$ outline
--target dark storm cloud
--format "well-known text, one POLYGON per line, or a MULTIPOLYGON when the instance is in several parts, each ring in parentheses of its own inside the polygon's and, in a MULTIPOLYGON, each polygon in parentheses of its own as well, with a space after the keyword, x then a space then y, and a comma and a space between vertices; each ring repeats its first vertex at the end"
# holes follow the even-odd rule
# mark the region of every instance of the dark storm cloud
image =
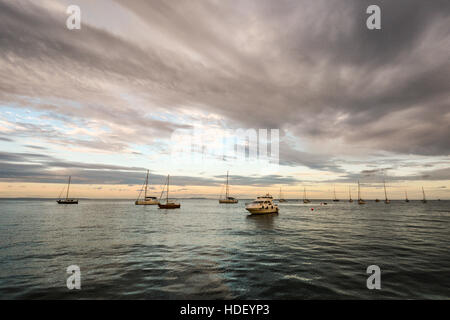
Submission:
POLYGON ((372 183, 379 186, 383 184, 383 181, 390 182, 425 181, 443 181, 450 180, 450 168, 439 168, 441 169, 423 170, 416 174, 408 175, 390 175, 385 172, 389 172, 383 169, 371 170, 363 170, 358 173, 347 173, 341 177, 337 179, 332 179, 323 181, 329 183, 354 183, 358 180, 365 183, 372 183))
MULTIPOLYGON (((294 185, 300 182, 296 179, 291 177, 287 177, 279 175, 250 176, 230 175, 229 178, 232 182, 233 185, 249 185, 254 186, 261 187, 279 184, 288 185, 294 185)), ((226 177, 226 175, 220 175, 215 177, 222 183, 226 177)))
MULTIPOLYGON (((160 40, 133 34, 124 36, 84 23, 81 30, 72 32, 65 28, 66 13, 54 11, 38 2, 0 0, 0 72, 8 77, 0 77, 0 99, 2 103, 46 112, 47 117, 81 128, 101 124, 110 130, 87 141, 74 136, 64 136, 54 128, 17 122, 16 136, 39 136, 52 142, 120 152, 143 137, 168 137, 174 129, 190 127, 169 115, 165 120, 154 115, 160 112, 177 112, 186 109, 221 115, 229 126, 252 128, 288 128, 294 139, 302 139, 306 150, 300 151, 285 143, 280 146, 280 164, 289 166, 302 165, 312 168, 340 173, 344 170, 332 160, 343 153, 362 155, 369 150, 382 150, 401 154, 450 155, 450 61, 449 57, 450 37, 450 1, 444 0, 425 1, 421 0, 373 1, 360 0, 274 1, 195 1, 181 2, 155 1, 119 1, 121 7, 134 13, 160 40), (366 28, 366 9, 369 4, 379 4, 382 11, 382 30, 371 31, 366 28), (329 148, 336 139, 347 148, 329 148), (320 154, 308 149, 309 145, 322 146, 320 154)), ((101 15, 104 19, 109 13, 106 9, 101 15)), ((107 178, 98 173, 102 181, 107 178)))
POLYGON ((0 141, 12 142, 13 140, 9 138, 0 136, 0 141))
MULTIPOLYGON (((139 167, 132 167, 104 164, 84 163, 69 161, 64 161, 50 156, 31 153, 14 153, 0 152, 0 181, 7 182, 27 182, 50 183, 66 183, 68 174, 73 176, 72 182, 76 184, 109 184, 132 185, 141 185, 144 181, 146 169, 139 167)), ((234 185, 266 186, 276 184, 296 184, 298 181, 294 178, 277 175, 253 176, 249 177, 236 175, 231 176, 234 185)), ((171 175, 171 181, 174 185, 183 186, 189 185, 198 186, 219 186, 223 184, 225 176, 218 176, 211 178, 196 177, 177 175, 171 175)), ((150 172, 151 176, 149 184, 160 185, 165 183, 166 176, 150 172)))
POLYGON ((450 132, 449 120, 450 63, 448 48, 450 44, 449 26, 450 3, 446 1, 355 1, 261 1, 249 3, 234 2, 220 5, 194 1, 183 5, 150 1, 128 1, 125 5, 143 18, 160 23, 168 34, 178 35, 177 40, 209 57, 215 52, 226 52, 233 64, 228 66, 232 78, 219 78, 205 87, 201 94, 191 97, 215 112, 219 112, 236 121, 252 127, 283 127, 288 124, 294 126, 296 134, 302 138, 319 139, 333 139, 341 137, 347 144, 364 145, 393 152, 434 155, 448 155, 450 148, 448 136, 450 132), (214 31, 221 27, 234 30, 232 25, 223 25, 232 20, 238 28, 250 27, 245 21, 250 15, 267 35, 261 35, 261 51, 257 51, 252 62, 248 63, 248 56, 229 41, 225 42, 214 31), (378 4, 382 11, 382 30, 372 31, 366 28, 366 8, 371 4, 378 4), (193 19, 183 19, 178 16, 187 12, 193 19), (252 116, 241 118, 242 110, 247 110, 252 116), (236 72, 236 65, 248 72, 236 72), (223 94, 233 92, 231 97, 223 94), (218 28, 209 28, 210 24, 218 28))

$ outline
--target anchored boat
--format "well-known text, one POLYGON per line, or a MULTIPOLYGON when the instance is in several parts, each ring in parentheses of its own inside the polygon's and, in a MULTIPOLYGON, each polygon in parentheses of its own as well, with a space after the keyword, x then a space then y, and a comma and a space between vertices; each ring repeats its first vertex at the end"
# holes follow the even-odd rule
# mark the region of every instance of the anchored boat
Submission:
POLYGON ((159 202, 156 197, 151 196, 147 196, 148 183, 149 171, 150 170, 147 170, 146 181, 145 179, 144 197, 143 199, 139 199, 141 195, 142 191, 142 188, 138 196, 138 198, 135 202, 135 205, 155 205, 159 204, 159 202))
POLYGON ((427 202, 425 195, 424 189, 422 185, 423 198, 422 202, 424 203, 428 203, 427 202))
POLYGON ((278 202, 287 202, 286 198, 285 200, 282 193, 281 186, 280 189, 278 202))
POLYGON ((338 198, 337 200, 335 187, 334 185, 334 197, 333 202, 339 202, 340 201, 338 198))
POLYGON ((367 203, 362 199, 361 200, 360 191, 360 183, 358 179, 358 204, 362 205, 367 203))
POLYGON ((303 199, 303 203, 307 204, 305 203, 310 203, 310 201, 311 200, 307 199, 306 194, 306 188, 304 187, 303 199))
POLYGON ((270 214, 274 213, 278 213, 278 205, 273 202, 273 197, 269 194, 268 193, 264 196, 260 196, 256 198, 253 202, 246 204, 246 210, 250 212, 251 215, 270 214))
MULTIPOLYGON (((170 176, 168 174, 167 179, 166 187, 167 185, 166 196, 166 203, 163 203, 159 202, 158 205, 160 209, 175 209, 180 208, 181 205, 178 203, 173 201, 169 201, 169 180, 170 176)), ((160 198, 160 200, 164 192, 164 188, 163 190, 160 198)))
POLYGON ((225 198, 221 199, 219 199, 219 203, 238 203, 238 199, 233 198, 235 197, 231 197, 230 198, 229 193, 229 174, 227 170, 226 188, 226 191, 225 198))
POLYGON ((69 190, 70 188, 71 176, 69 176, 68 185, 66 194, 66 198, 65 199, 61 199, 61 198, 58 200, 57 201, 58 204, 78 204, 78 200, 73 199, 69 199, 69 190))
POLYGON ((390 200, 387 198, 387 194, 385 181, 383 181, 384 185, 385 200, 386 205, 387 204, 390 204, 390 200))

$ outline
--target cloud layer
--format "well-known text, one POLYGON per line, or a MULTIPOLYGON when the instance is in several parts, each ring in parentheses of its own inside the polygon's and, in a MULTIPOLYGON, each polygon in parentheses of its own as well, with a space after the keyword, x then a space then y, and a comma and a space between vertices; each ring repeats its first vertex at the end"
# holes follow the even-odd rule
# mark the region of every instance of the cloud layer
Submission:
MULTIPOLYGON (((48 122, 42 124, 33 122, 0 120, 0 141, 11 142, 18 138, 27 138, 62 146, 77 146, 85 151, 131 154, 140 154, 136 144, 162 146, 176 128, 189 128, 196 123, 221 125, 228 128, 280 128, 283 140, 280 149, 280 164, 287 166, 303 166, 356 178, 338 160, 344 157, 367 157, 375 152, 405 156, 448 157, 450 148, 450 2, 442 0, 426 1, 417 0, 377 1, 354 0, 280 1, 132 1, 98 2, 111 7, 109 11, 83 1, 71 1, 81 6, 82 14, 82 30, 72 31, 65 29, 65 5, 58 1, 0 1, 0 104, 20 110, 31 109, 48 122), (371 4, 379 4, 382 15, 382 29, 374 31, 366 29, 366 7, 371 4)), ((29 163, 14 163, 14 152, 2 153, 1 178, 22 181, 54 181, 46 175, 39 180, 38 155, 26 154, 29 163)), ((74 170, 93 170, 88 183, 111 181, 134 184, 141 174, 116 177, 113 172, 142 169, 124 165, 111 169, 109 181, 93 163, 82 164, 64 159, 46 159, 45 166, 57 168, 69 166, 74 170)), ((418 171, 410 176, 428 178, 418 171)), ((204 181, 189 181, 183 183, 208 183, 204 181)), ((154 154, 165 151, 161 146, 154 154)))

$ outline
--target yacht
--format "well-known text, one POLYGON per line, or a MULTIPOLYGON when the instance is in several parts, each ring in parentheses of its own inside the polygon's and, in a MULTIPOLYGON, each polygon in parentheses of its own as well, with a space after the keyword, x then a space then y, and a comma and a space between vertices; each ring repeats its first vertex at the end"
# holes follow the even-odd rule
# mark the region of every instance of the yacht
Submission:
POLYGON ((78 204, 78 200, 74 199, 71 199, 67 196, 69 196, 69 191, 71 179, 71 176, 69 176, 68 185, 66 194, 66 198, 65 199, 61 199, 61 193, 60 195, 60 199, 56 201, 59 204, 78 204))
POLYGON ((334 188, 334 197, 333 202, 338 202, 341 200, 337 199, 336 195, 335 187, 335 185, 334 188))
POLYGON ((384 183, 384 187, 385 199, 385 203, 388 204, 390 203, 390 201, 387 196, 386 185, 385 186, 385 181, 382 183, 384 183))
POLYGON ((310 203, 310 201, 311 200, 307 199, 306 194, 306 188, 304 188, 303 201, 303 203, 307 204, 305 203, 310 203))
POLYGON ((238 203, 238 199, 229 196, 229 185, 228 180, 229 175, 227 170, 226 188, 226 193, 225 198, 221 199, 219 199, 219 203, 238 203))
POLYGON ((351 196, 351 189, 349 185, 349 202, 352 203, 353 201, 352 197, 351 196))
POLYGON ((249 203, 246 204, 246 210, 250 212, 251 215, 266 214, 278 213, 278 205, 273 202, 273 197, 269 194, 268 193, 264 196, 260 196, 256 198, 253 202, 249 203))
POLYGON ((145 179, 144 197, 143 199, 139 199, 141 195, 142 191, 140 192, 138 198, 135 202, 135 205, 155 205, 159 204, 159 202, 157 198, 152 196, 147 196, 148 182, 149 170, 147 170, 146 181, 145 179))
POLYGON ((405 189, 405 202, 409 202, 408 195, 407 197, 407 192, 405 189))
POLYGON ((284 199, 281 188, 280 189, 278 202, 288 202, 286 201, 288 200, 284 199))
POLYGON ((427 202, 425 195, 424 189, 422 185, 423 198, 422 202, 424 203, 428 203, 427 202))
MULTIPOLYGON (((166 203, 160 203, 159 201, 158 205, 160 209, 175 209, 180 208, 181 204, 173 201, 169 201, 169 174, 167 177, 167 181, 166 186, 167 184, 166 197, 166 203)), ((161 194, 161 196, 164 192, 164 188, 161 194)))
POLYGON ((360 183, 358 179, 358 204, 362 205, 365 204, 367 203, 361 198, 360 193, 360 183))

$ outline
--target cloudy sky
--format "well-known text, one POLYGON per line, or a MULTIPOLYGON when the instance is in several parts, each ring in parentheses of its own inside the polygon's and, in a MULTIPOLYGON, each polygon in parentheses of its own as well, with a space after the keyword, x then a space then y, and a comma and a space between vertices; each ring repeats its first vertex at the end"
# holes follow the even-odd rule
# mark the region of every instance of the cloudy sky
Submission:
POLYGON ((281 186, 286 197, 300 197, 305 186, 311 198, 330 197, 334 187, 340 197, 348 197, 349 186, 355 194, 357 180, 362 181, 365 198, 382 197, 382 183, 385 178, 392 198, 402 197, 406 188, 411 198, 419 198, 422 185, 431 198, 450 199, 450 2, 446 0, 344 0, 275 0, 106 1, 0 0, 0 197, 57 197, 69 174, 73 176, 73 196, 101 198, 135 198, 149 168, 152 191, 158 195, 166 174, 171 173, 174 196, 216 196, 220 193, 226 171, 230 170, 233 195, 245 197, 268 191, 276 194, 281 186), (279 129, 279 163, 252 162, 251 156, 241 161, 213 149, 223 137, 232 137, 237 129, 279 129), (193 132, 202 132, 202 142, 180 156, 174 157, 174 148, 193 140, 180 140, 179 132, 190 138, 193 132), (372 3, 381 7, 381 30, 368 30, 366 9, 372 3), (73 3, 81 8, 81 30, 68 30, 66 8, 73 3))

